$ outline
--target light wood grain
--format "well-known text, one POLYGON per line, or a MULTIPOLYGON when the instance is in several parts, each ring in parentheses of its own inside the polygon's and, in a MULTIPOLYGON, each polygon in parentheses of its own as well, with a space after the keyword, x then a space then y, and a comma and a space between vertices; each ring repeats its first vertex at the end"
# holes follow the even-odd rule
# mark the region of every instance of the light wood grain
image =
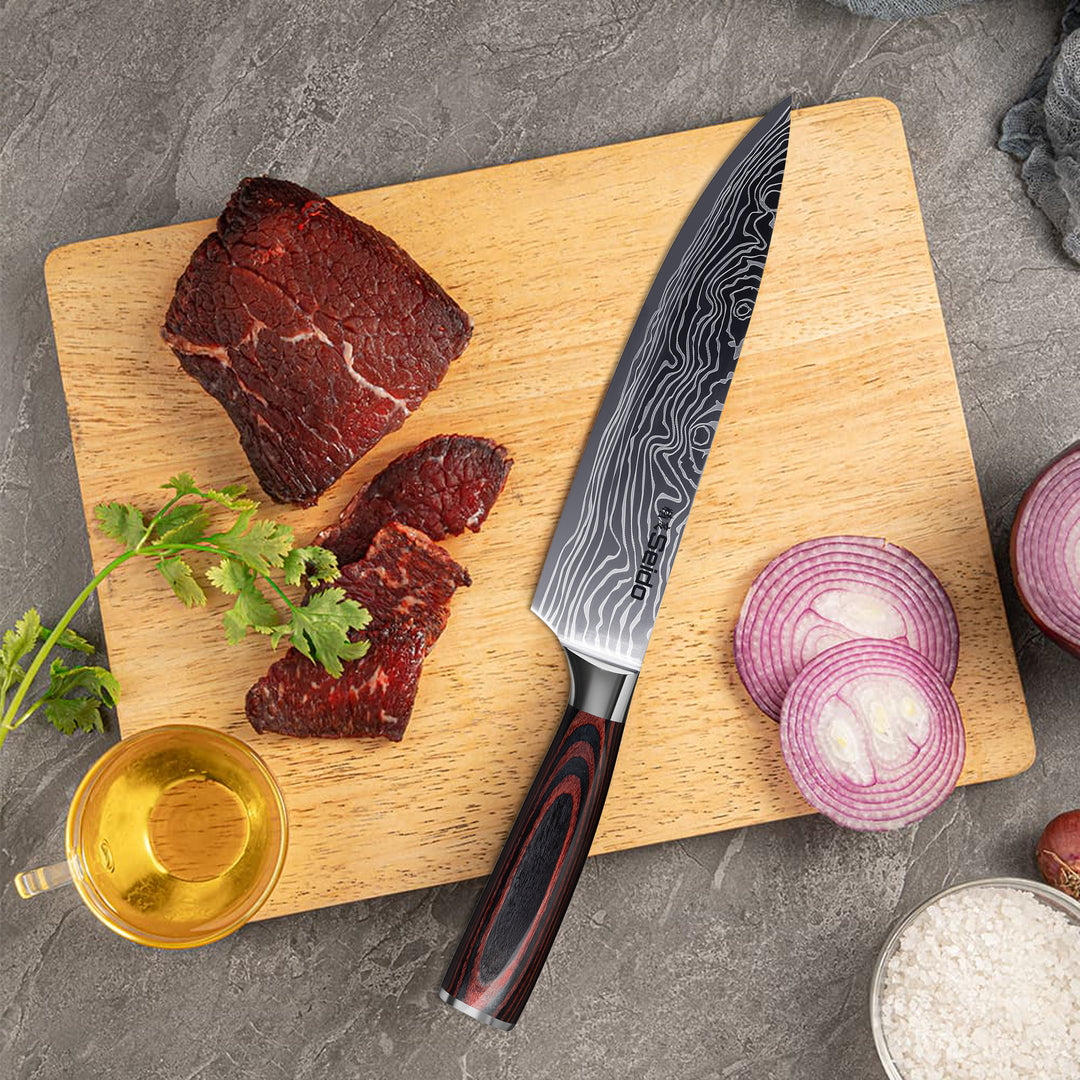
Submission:
MULTIPOLYGON (((558 644, 528 609, 540 565, 599 400, 660 259, 706 180, 752 123, 748 121, 345 196, 335 201, 399 240, 476 318, 474 342, 418 413, 370 454, 313 510, 274 510, 305 538, 334 516, 358 485, 403 450, 437 432, 476 433, 504 440, 517 460, 506 491, 482 532, 447 543, 476 581, 455 598, 450 624, 426 665, 414 716, 403 743, 304 741, 254 734, 243 719, 244 693, 270 660, 265 640, 224 647, 216 602, 205 612, 183 611, 146 565, 130 564, 107 581, 100 597, 111 663, 125 690, 119 717, 124 734, 168 721, 197 721, 239 734, 265 756, 284 787, 293 829, 287 867, 265 916, 481 875, 489 870, 562 712, 568 682, 558 644)), ((783 769, 776 725, 755 710, 734 674, 730 639, 741 597, 763 563, 793 541, 841 531, 885 536, 914 550, 940 575, 958 611, 963 646, 955 686, 969 736, 964 784, 1010 775, 1029 766, 1035 750, 1006 623, 899 114, 888 101, 864 99, 797 112, 774 241, 752 326, 642 673, 594 854, 810 812, 783 769)), ((254 480, 224 412, 181 370, 157 334, 175 282, 208 221, 74 244, 51 253, 46 271, 85 507, 113 497, 156 503, 159 483, 181 468, 212 484, 254 480)), ((102 565, 114 548, 91 527, 94 565, 102 565)))

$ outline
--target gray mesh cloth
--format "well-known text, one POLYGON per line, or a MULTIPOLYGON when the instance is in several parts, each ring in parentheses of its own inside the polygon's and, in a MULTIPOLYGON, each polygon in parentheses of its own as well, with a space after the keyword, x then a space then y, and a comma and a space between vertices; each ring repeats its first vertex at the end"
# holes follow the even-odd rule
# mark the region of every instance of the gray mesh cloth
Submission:
POLYGON ((973 2, 975 0, 828 0, 835 6, 847 8, 856 14, 886 19, 895 19, 915 17, 937 14, 949 9, 973 2))
POLYGON ((1080 0, 1071 0, 1064 14, 1059 44, 1043 63, 1024 97, 1011 108, 1003 120, 999 147, 1022 161, 1021 174, 1030 198, 1047 216, 1062 235, 1063 247, 1070 258, 1080 264, 1080 0))
MULTIPOLYGON (((1069 0, 1062 21, 1062 32, 1057 46, 1043 62, 1024 96, 1009 110, 1003 121, 999 147, 1021 161, 1021 175, 1030 199, 1042 210, 1062 235, 1063 247, 1070 258, 1080 264, 1080 0, 1069 0)), ((859 15, 893 19, 933 15, 974 0, 828 0, 836 6, 845 7, 859 15)))

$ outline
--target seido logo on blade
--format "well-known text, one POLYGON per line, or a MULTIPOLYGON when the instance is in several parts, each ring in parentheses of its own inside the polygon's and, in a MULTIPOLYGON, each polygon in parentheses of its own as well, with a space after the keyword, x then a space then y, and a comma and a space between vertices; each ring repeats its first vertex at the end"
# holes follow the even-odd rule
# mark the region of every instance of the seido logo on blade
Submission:
POLYGON ((664 507, 657 510, 657 519, 649 535, 647 547, 637 568, 631 594, 637 601, 646 599, 649 589, 653 586, 660 554, 666 546, 672 515, 671 508, 664 507))

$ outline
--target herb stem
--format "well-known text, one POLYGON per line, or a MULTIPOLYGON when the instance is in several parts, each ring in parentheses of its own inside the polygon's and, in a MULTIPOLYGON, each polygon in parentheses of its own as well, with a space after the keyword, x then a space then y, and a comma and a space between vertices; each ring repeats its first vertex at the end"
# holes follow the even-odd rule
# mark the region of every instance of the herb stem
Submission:
POLYGON ((19 717, 10 724, 10 730, 16 730, 39 708, 45 704, 45 698, 41 698, 36 702, 19 717))
POLYGON ((185 496, 181 493, 179 493, 171 499, 154 515, 146 526, 142 536, 132 551, 140 553, 147 540, 151 535, 160 519, 185 496))
POLYGON ((103 503, 94 510, 102 531, 126 549, 93 576, 52 629, 44 628, 34 607, 0 640, 0 747, 8 735, 43 707, 51 722, 62 731, 101 729, 101 706, 114 704, 118 689, 115 678, 102 668, 86 667, 71 669, 54 660, 47 691, 36 700, 26 701, 32 686, 56 647, 93 652, 92 646, 67 630, 75 615, 111 573, 136 556, 152 558, 180 600, 189 606, 207 599, 190 566, 178 558, 185 552, 204 552, 221 558, 220 574, 210 570, 205 576, 225 594, 238 596, 234 607, 225 617, 226 639, 232 644, 252 629, 271 636, 273 647, 296 634, 300 651, 336 677, 342 670, 341 660, 355 658, 361 648, 349 635, 365 626, 370 617, 358 603, 346 598, 343 590, 322 596, 309 612, 296 604, 272 575, 279 570, 287 583, 296 584, 310 565, 319 571, 309 581, 328 582, 337 565, 332 553, 316 547, 296 548, 292 529, 274 522, 251 522, 259 503, 244 497, 240 484, 219 490, 198 488, 189 474, 181 473, 162 486, 176 493, 148 520, 134 503, 103 503), (211 523, 205 507, 182 504, 188 496, 231 510, 238 516, 227 531, 206 535, 211 523), (263 582, 281 600, 290 616, 284 620, 273 596, 262 591, 263 582), (20 664, 30 660, 25 674, 20 664))
MULTIPOLYGON (((159 543, 151 546, 138 553, 146 555, 154 554, 159 552, 177 554, 187 551, 195 551, 206 552, 220 555, 224 557, 237 558, 236 553, 225 548, 214 545, 204 544, 163 544, 159 543)), ((245 561, 245 564, 273 589, 291 611, 296 611, 295 606, 284 591, 272 577, 245 561)))
POLYGON ((0 719, 0 747, 9 732, 18 725, 15 721, 20 706, 42 666, 77 612, 93 593, 101 582, 118 567, 139 553, 136 549, 125 552, 113 560, 95 575, 75 599, 50 633, 35 655, 28 668, 26 674, 0 719))

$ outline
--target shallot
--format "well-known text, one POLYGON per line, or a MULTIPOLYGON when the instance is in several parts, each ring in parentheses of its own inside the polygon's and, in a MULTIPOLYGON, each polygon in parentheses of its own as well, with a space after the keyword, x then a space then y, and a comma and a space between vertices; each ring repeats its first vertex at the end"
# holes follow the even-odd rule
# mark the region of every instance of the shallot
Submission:
POLYGON ((1047 883, 1075 898, 1080 900, 1080 808, 1058 815, 1048 824, 1036 846, 1036 857, 1040 872, 1047 883))

